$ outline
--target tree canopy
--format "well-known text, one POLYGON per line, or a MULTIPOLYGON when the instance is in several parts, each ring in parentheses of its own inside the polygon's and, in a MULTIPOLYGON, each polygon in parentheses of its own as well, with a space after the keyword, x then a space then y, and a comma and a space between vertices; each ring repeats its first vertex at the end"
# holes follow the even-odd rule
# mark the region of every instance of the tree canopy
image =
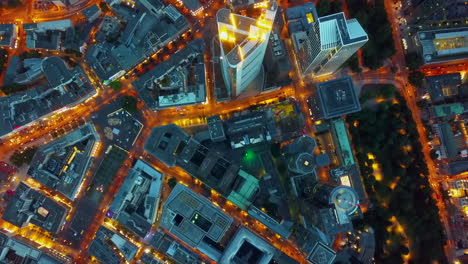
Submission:
POLYGON ((418 88, 422 87, 424 78, 425 76, 422 72, 418 71, 414 71, 409 74, 408 79, 409 83, 418 88))
POLYGON ((126 96, 123 98, 123 102, 122 105, 123 109, 129 112, 135 112, 138 110, 137 107, 137 101, 135 97, 131 96, 126 96))

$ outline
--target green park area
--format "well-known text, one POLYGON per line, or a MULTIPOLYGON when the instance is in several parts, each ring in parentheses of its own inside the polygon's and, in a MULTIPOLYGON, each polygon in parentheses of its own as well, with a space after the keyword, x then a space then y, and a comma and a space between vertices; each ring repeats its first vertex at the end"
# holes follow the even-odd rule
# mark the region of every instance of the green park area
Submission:
MULTIPOLYGON (((428 180, 428 171, 424 158, 415 123, 403 97, 395 92, 394 97, 383 100, 377 100, 377 104, 369 104, 362 111, 346 117, 366 191, 372 204, 364 215, 364 221, 355 224, 357 228, 365 228, 365 224, 372 226, 376 235, 376 241, 375 262, 383 264, 402 263, 406 261, 410 263, 447 263, 444 253, 443 247, 446 241, 438 210, 428 180)), ((385 94, 389 91, 378 91, 377 94, 385 94)))
POLYGON ((33 158, 35 153, 36 153, 38 148, 35 146, 31 147, 29 147, 21 151, 17 150, 10 156, 10 162, 17 167, 21 167, 24 164, 29 165, 31 162, 33 158))
MULTIPOLYGON (((377 0, 373 1, 363 0, 347 0, 349 13, 348 19, 352 18, 356 18, 368 34, 369 40, 362 48, 363 54, 363 65, 373 70, 383 66, 383 62, 388 58, 395 54, 395 50, 394 45, 391 26, 388 20, 386 11, 384 5, 384 0, 377 0)), ((351 62, 351 68, 355 67, 355 62, 351 62)))

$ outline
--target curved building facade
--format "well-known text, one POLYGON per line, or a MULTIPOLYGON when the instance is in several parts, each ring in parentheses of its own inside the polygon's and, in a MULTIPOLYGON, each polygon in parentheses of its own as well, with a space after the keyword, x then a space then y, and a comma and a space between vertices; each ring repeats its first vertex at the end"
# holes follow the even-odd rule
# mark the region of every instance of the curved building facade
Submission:
POLYGON ((359 199, 357 194, 355 190, 351 187, 343 185, 337 186, 333 186, 321 183, 317 183, 313 189, 313 195, 315 199, 326 206, 333 205, 337 211, 345 213, 346 215, 350 215, 354 213, 358 209, 359 205, 359 199))
POLYGON ((220 9, 217 13, 217 21, 220 45, 221 52, 220 63, 222 68, 221 70, 225 84, 230 92, 231 97, 236 97, 244 91, 255 79, 262 68, 262 64, 276 13, 277 9, 277 3, 272 0, 257 8, 263 8, 260 17, 256 19, 232 13, 229 9, 220 9))

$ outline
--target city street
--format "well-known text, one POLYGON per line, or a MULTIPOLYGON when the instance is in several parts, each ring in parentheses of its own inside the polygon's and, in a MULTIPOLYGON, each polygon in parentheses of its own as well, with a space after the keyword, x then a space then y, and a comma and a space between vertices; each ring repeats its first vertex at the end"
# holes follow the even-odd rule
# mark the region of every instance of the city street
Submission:
MULTIPOLYGON (((294 66, 292 74, 293 83, 276 90, 261 93, 256 96, 222 102, 216 102, 213 75, 212 53, 207 47, 205 56, 207 99, 203 104, 182 106, 153 111, 140 102, 138 108, 144 127, 132 148, 128 150, 127 162, 142 158, 164 174, 164 184, 160 200, 164 201, 169 195, 170 191, 167 181, 172 177, 199 193, 206 192, 198 181, 178 167, 170 168, 144 151, 143 147, 153 127, 165 125, 173 123, 186 128, 206 125, 206 118, 213 115, 230 116, 235 112, 247 109, 252 105, 276 102, 281 98, 292 97, 296 99, 306 117, 306 132, 313 135, 314 123, 310 115, 307 100, 315 91, 315 84, 319 81, 333 79, 337 76, 328 76, 322 79, 300 78, 294 66)), ((32 146, 39 146, 50 142, 54 139, 52 135, 75 120, 80 119, 87 122, 93 122, 93 118, 104 106, 117 105, 116 101, 125 95, 138 96, 131 84, 137 77, 130 74, 135 71, 143 72, 141 64, 126 73, 126 78, 121 78, 122 88, 116 91, 102 85, 91 68, 82 59, 79 63, 96 89, 96 95, 75 106, 62 109, 43 117, 0 140, 0 161, 8 161, 13 152, 32 146)), ((404 97, 415 121, 429 172, 429 178, 440 213, 441 220, 445 227, 448 240, 445 252, 451 261, 454 257, 455 245, 452 240, 449 225, 449 217, 443 201, 437 198, 441 196, 439 185, 442 180, 437 168, 430 156, 431 149, 421 119, 421 112, 416 103, 421 99, 417 97, 416 88, 408 84, 409 71, 405 66, 405 49, 402 42, 405 32, 401 25, 401 13, 399 7, 391 1, 386 1, 386 10, 392 25, 394 42, 397 52, 389 61, 391 65, 398 65, 398 72, 392 73, 387 66, 374 71, 368 70, 352 75, 355 87, 359 90, 366 84, 393 84, 404 97)), ((62 234, 55 236, 32 225, 20 229, 0 219, 0 227, 7 231, 39 243, 61 258, 72 258, 79 263, 89 263, 89 256, 86 250, 101 225, 120 233, 140 248, 132 264, 142 255, 151 237, 142 239, 121 228, 112 220, 106 217, 105 213, 130 169, 127 163, 118 170, 111 186, 96 206, 96 212, 78 247, 72 246, 62 238, 62 234)), ((212 190, 208 198, 234 219, 236 225, 245 225, 283 252, 300 263, 306 263, 305 257, 292 242, 283 239, 212 190)), ((71 7, 43 12, 35 11, 30 2, 25 8, 4 11, 0 17, 0 23, 15 23, 20 24, 64 19, 72 17, 85 8, 100 2, 83 0, 71 7)), ((81 186, 82 190, 74 201, 26 176, 27 166, 20 167, 7 187, 3 186, 0 191, 14 190, 20 182, 25 182, 30 186, 37 189, 58 203, 70 208, 78 204, 104 156, 105 147, 101 146, 97 152, 95 159, 81 186)), ((213 32, 203 25, 215 23, 214 17, 218 9, 223 7, 225 3, 214 1, 195 17, 189 14, 179 1, 169 1, 188 17, 192 25, 191 32, 195 32, 204 39, 208 48, 211 43, 213 32)), ((421 70, 426 76, 466 70, 466 63, 449 63, 432 66, 424 66, 421 70)), ((185 46, 173 44, 164 56, 168 57, 185 46)), ((69 211, 64 229, 69 229, 70 220, 77 213, 75 208, 69 211)), ((24 41, 21 40, 19 49, 9 52, 17 54, 26 51, 24 41)), ((157 222, 151 230, 152 235, 157 227, 157 222)), ((24 32, 20 32, 20 38, 24 40, 24 32)), ((210 261, 206 256, 200 255, 205 261, 210 261)), ((286 43, 291 49, 291 42, 286 43)))

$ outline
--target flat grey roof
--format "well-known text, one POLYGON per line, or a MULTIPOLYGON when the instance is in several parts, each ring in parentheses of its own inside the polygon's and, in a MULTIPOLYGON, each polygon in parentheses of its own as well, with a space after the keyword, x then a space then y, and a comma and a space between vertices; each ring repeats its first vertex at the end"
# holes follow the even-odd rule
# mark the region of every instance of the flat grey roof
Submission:
POLYGON ((221 208, 217 207, 210 201, 194 192, 187 187, 181 184, 177 184, 173 189, 165 203, 161 217, 160 227, 168 231, 172 234, 192 247, 199 247, 204 239, 209 239, 215 242, 219 242, 234 220, 224 213, 221 208))
POLYGON ((368 38, 367 34, 364 35, 358 34, 363 32, 356 31, 356 32, 353 31, 354 27, 350 27, 350 22, 348 21, 354 21, 352 20, 346 20, 345 16, 343 12, 333 14, 319 18, 320 23, 324 23, 325 22, 335 20, 337 24, 341 39, 343 43, 343 45, 346 45, 367 40, 368 38))
POLYGON ((161 126, 153 128, 152 131, 145 144, 144 149, 167 165, 173 167, 176 163, 176 158, 173 154, 179 146, 181 144, 186 144, 190 137, 185 131, 178 126, 174 124, 168 124, 170 125, 161 126))
POLYGON ((62 59, 58 57, 55 56, 46 58, 42 62, 42 70, 44 74, 47 79, 50 86, 55 87, 65 84, 70 81, 73 76, 72 75, 70 70, 62 59))
POLYGON ((99 12, 100 12, 100 10, 97 5, 98 4, 95 4, 91 6, 82 11, 83 15, 89 20, 92 16, 99 12))
POLYGON ((15 25, 13 24, 0 24, 0 46, 10 46, 11 42, 11 39, 13 36, 15 28, 15 25))

